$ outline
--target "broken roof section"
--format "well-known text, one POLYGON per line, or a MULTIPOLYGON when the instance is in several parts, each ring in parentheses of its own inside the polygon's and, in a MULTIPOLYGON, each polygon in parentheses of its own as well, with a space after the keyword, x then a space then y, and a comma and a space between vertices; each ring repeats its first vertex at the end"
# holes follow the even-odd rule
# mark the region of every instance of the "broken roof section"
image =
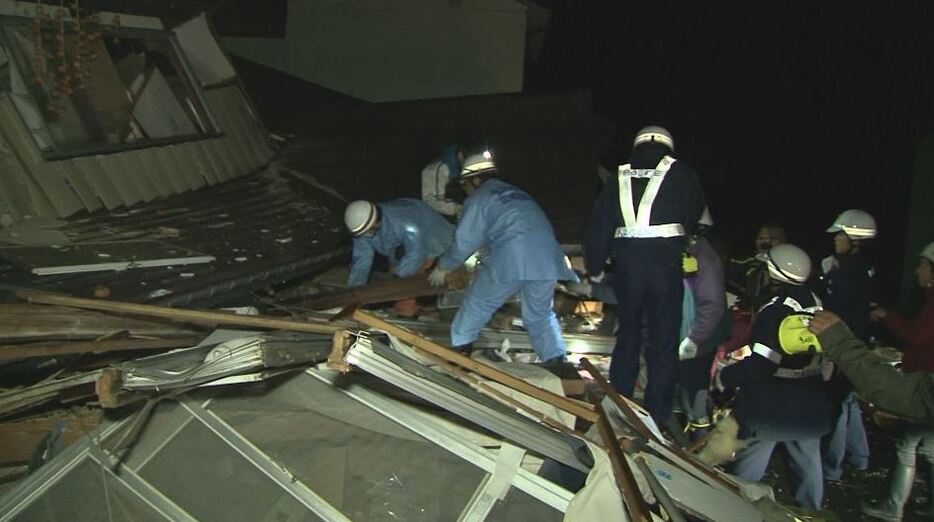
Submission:
POLYGON ((81 212, 124 207, 221 183, 254 172, 269 162, 273 154, 264 131, 236 77, 234 69, 216 41, 203 14, 169 31, 158 18, 99 12, 87 17, 68 8, 2 0, 0 4, 0 81, 0 212, 15 220, 30 217, 62 218, 81 212))
POLYGON ((203 379, 209 366, 214 378, 230 379, 234 368, 222 352, 238 353, 235 364, 244 371, 255 372, 254 347, 257 341, 294 354, 303 342, 314 360, 323 360, 331 337, 318 334, 258 336, 252 332, 218 332, 197 348, 123 364, 122 370, 138 390, 154 388, 146 405, 129 416, 110 419, 0 498, 0 520, 478 520, 659 520, 663 510, 671 520, 685 514, 704 520, 791 520, 789 513, 768 500, 768 490, 758 490, 704 465, 646 426, 651 418, 617 395, 599 405, 573 401, 560 394, 560 384, 545 370, 524 365, 490 365, 459 355, 361 311, 353 317, 368 327, 370 334, 336 335, 331 353, 362 371, 339 373, 321 366, 249 387, 219 386, 203 379), (185 372, 201 372, 188 386, 159 391, 157 382, 176 383, 185 372), (575 430, 585 419, 594 423, 586 434, 575 430), (567 472, 577 473, 580 485, 569 482, 567 472), (598 426, 602 443, 592 442, 598 426))

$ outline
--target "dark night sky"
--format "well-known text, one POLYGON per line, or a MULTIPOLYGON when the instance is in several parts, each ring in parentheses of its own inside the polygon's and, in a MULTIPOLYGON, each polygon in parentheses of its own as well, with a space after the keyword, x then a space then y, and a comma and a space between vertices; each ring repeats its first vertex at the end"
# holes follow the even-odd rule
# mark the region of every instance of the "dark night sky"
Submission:
POLYGON ((540 62, 528 71, 529 90, 580 88, 592 91, 595 112, 615 124, 626 147, 637 129, 652 122, 667 126, 675 136, 678 157, 691 163, 701 174, 715 220, 730 241, 749 243, 758 223, 774 219, 787 224, 793 240, 818 257, 828 254, 829 242, 822 232, 840 210, 859 206, 876 216, 881 228, 877 256, 885 283, 896 284, 904 249, 913 156, 919 140, 934 131, 934 16, 927 2, 902 2, 895 8, 857 9, 853 3, 839 10, 813 3, 770 11, 759 3, 722 12, 709 10, 706 3, 654 4, 547 2, 554 11, 540 62))

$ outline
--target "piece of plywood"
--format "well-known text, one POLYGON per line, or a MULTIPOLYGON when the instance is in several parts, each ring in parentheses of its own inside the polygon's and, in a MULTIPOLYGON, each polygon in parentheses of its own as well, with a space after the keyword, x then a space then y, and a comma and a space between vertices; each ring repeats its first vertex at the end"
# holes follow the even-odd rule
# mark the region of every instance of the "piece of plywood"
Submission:
POLYGON ((102 271, 150 267, 208 263, 216 260, 213 256, 163 242, 150 240, 77 243, 48 246, 16 246, 0 247, 0 256, 12 263, 37 275, 45 275, 102 271))

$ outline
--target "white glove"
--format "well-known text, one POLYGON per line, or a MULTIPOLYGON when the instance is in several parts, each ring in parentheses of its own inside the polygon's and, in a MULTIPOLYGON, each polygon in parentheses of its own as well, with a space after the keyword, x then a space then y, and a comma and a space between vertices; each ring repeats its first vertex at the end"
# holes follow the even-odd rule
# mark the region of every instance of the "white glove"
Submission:
POLYGON ((698 348, 697 344, 692 340, 688 336, 679 344, 679 361, 687 360, 695 358, 697 356, 698 348))
POLYGON ((606 274, 605 272, 601 272, 598 274, 588 276, 588 280, 592 283, 599 283, 603 282, 604 278, 605 278, 606 274))
POLYGON ((839 267, 839 262, 835 256, 831 255, 826 257, 822 259, 821 264, 822 270, 824 274, 828 273, 832 270, 839 267))
POLYGON ((429 274, 428 279, 430 284, 437 287, 444 286, 446 282, 446 275, 451 272, 449 270, 445 270, 439 267, 437 267, 429 274))

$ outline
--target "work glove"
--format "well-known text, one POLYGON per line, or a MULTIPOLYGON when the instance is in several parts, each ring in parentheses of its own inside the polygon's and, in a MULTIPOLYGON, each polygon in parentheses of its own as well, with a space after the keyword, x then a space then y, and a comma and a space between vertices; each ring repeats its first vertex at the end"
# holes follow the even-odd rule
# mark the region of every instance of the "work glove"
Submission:
POLYGON ((831 255, 826 257, 822 259, 821 264, 823 274, 827 274, 831 271, 839 267, 839 262, 835 256, 831 255))
POLYGON ((678 349, 679 359, 681 361, 692 359, 696 357, 698 352, 698 347, 696 343, 688 337, 685 337, 680 344, 678 349))
POLYGON ((446 277, 450 272, 449 270, 445 270, 439 267, 435 267, 428 277, 430 285, 438 287, 446 285, 446 277))
POLYGON ((593 275, 588 276, 588 280, 592 283, 602 283, 606 275, 605 271, 600 273, 593 275))

